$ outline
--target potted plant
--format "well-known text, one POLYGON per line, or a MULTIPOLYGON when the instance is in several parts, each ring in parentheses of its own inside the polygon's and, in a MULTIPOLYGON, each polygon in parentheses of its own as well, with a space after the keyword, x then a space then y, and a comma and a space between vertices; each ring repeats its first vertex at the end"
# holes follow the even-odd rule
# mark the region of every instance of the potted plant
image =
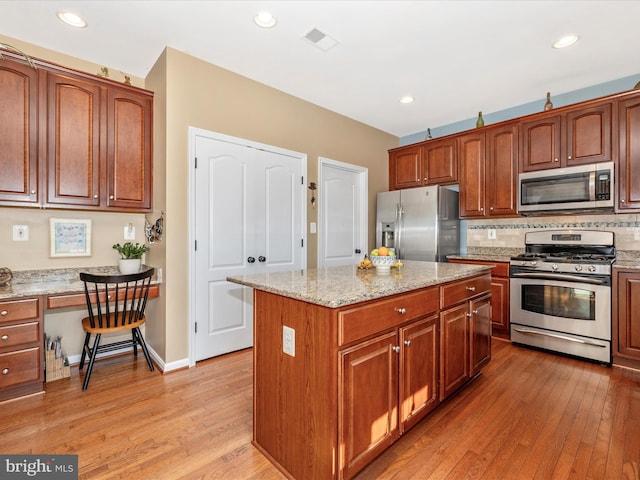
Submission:
POLYGON ((123 246, 118 243, 113 245, 113 249, 117 250, 121 256, 119 263, 119 269, 122 274, 137 273, 140 269, 142 255, 150 249, 147 245, 138 243, 126 242, 123 246))

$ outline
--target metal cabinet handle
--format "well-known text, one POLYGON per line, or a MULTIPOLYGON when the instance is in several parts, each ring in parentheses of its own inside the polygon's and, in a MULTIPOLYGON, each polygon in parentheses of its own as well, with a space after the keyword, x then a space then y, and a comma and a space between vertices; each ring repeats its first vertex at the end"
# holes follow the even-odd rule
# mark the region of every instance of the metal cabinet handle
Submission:
POLYGON ((471 292, 475 292, 476 288, 472 286, 473 287, 466 287, 467 290, 471 292))
POLYGON ((555 157, 554 162, 558 162, 559 160, 560 159, 556 158, 555 157))
POLYGON ((4 311, 0 312, 0 316, 4 316, 8 315, 8 311, 6 310, 2 310, 4 311))
POLYGON ((31 195, 35 195, 36 194, 36 190, 31 190, 31 195))
POLYGON ((266 261, 266 257, 262 256, 259 256, 258 259, 259 262, 264 263, 266 261))
POLYGON ((405 340, 404 343, 404 345, 408 347, 409 346, 410 346, 412 342, 410 341, 412 340, 405 340))
POLYGON ((476 310, 478 309, 474 310, 471 312, 475 315, 478 315, 478 310, 476 310))
POLYGON ((472 314, 470 313, 466 313, 466 317, 471 318, 472 316, 472 314))
POLYGON ((3 376, 4 375, 7 375, 9 373, 9 369, 8 368, 4 368, 2 371, 3 376))
POLYGON ((5 341, 8 340, 9 336, 5 334, 5 336, 4 334, 1 338, 0 336, 1 340, 5 341))
POLYGON ((248 257, 248 260, 247 258, 248 263, 255 263, 255 258, 253 257, 248 257))
POLYGON ((400 346, 393 346, 392 348, 396 353, 400 353, 400 346))
POLYGON ((111 194, 109 198, 111 199, 109 200, 111 200, 115 199, 114 198, 113 194, 112 196, 111 194))
POLYGON ((394 308, 394 310, 403 315, 406 314, 406 309, 404 308, 396 308, 398 307, 394 308))
POLYGON ((96 194, 92 197, 95 199, 99 198, 98 197, 98 195, 96 194))

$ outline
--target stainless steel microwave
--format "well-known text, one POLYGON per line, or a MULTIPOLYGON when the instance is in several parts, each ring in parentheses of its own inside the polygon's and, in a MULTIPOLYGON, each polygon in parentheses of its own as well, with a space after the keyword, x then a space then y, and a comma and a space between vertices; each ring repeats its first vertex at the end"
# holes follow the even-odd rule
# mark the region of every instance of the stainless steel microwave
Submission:
POLYGON ((612 161, 588 165, 523 173, 519 174, 518 191, 518 211, 524 214, 538 212, 613 209, 614 205, 614 166, 612 161))

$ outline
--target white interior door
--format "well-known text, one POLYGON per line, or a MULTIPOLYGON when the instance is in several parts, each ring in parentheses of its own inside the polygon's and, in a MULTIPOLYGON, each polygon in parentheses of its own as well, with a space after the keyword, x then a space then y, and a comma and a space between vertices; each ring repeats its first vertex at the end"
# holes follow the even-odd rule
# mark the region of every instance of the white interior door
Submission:
POLYGON ((356 264, 368 250, 367 220, 368 216, 367 200, 368 194, 367 181, 367 169, 357 166, 319 157, 319 210, 318 267, 339 265, 356 264))
POLYGON ((194 137, 194 148, 198 166, 195 170, 194 233, 197 244, 193 262, 195 273, 194 339, 192 356, 196 361, 252 346, 253 342, 253 289, 226 281, 226 277, 281 270, 304 268, 305 261, 303 196, 302 173, 307 164, 304 156, 266 150, 264 146, 259 149, 238 139, 200 133, 194 137))

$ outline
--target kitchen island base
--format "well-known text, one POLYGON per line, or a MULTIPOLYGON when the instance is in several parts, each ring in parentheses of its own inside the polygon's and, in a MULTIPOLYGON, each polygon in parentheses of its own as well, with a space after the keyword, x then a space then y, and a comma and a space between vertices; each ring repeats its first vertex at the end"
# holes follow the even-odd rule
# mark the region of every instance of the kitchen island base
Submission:
POLYGON ((490 359, 491 321, 490 275, 487 269, 469 271, 462 279, 344 306, 329 307, 258 289, 254 290, 254 425, 253 444, 290 479, 347 479, 353 477, 406 431, 473 378, 490 359), (293 348, 284 344, 291 339, 283 339, 284 326, 293 330, 293 348))

